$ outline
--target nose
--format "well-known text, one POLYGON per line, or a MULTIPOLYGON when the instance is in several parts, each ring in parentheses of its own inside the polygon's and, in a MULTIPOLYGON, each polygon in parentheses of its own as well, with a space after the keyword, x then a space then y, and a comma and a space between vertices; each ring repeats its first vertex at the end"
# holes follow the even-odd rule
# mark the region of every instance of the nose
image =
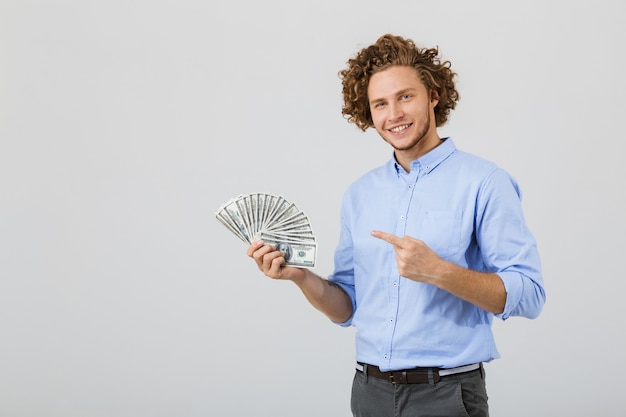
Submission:
POLYGON ((404 114, 403 111, 402 106, 398 103, 393 102, 388 106, 389 112, 388 117, 389 121, 396 121, 402 118, 404 114))

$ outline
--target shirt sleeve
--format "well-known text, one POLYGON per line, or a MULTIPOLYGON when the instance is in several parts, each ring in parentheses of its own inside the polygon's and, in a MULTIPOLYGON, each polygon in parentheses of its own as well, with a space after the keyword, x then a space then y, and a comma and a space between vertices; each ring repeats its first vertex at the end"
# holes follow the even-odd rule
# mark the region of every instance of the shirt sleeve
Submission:
POLYGON ((346 321, 342 323, 335 323, 346 328, 352 324, 352 319, 356 310, 356 301, 353 256, 353 244, 347 218, 346 197, 344 199, 341 210, 341 225, 339 241, 334 253, 334 270, 332 274, 328 276, 329 281, 336 283, 343 288, 350 298, 352 303, 352 316, 346 321))
POLYGON ((504 320, 511 316, 521 316, 535 319, 540 313, 545 303, 545 294, 540 260, 535 239, 525 223, 521 205, 521 192, 517 183, 510 175, 501 169, 495 169, 485 180, 479 192, 476 225, 476 236, 484 262, 489 272, 497 273, 503 281, 507 295, 504 311, 496 316, 504 320))

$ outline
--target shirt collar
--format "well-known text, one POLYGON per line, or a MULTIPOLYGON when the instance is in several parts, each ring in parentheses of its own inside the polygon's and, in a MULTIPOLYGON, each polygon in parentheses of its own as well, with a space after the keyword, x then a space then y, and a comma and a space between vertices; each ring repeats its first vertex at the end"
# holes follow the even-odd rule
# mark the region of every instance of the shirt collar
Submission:
MULTIPOLYGON (((411 162, 411 171, 418 170, 424 170, 425 175, 431 171, 457 149, 452 139, 450 138, 443 138, 438 146, 419 158, 411 162)), ((403 167, 396 161, 395 156, 393 156, 390 162, 395 168, 396 173, 399 175, 405 172, 403 167)))

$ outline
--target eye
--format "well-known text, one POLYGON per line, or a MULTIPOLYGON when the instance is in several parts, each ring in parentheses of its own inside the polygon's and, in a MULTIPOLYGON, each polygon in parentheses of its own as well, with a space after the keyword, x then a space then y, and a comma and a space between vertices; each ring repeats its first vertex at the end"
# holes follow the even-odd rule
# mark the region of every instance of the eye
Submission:
POLYGON ((400 96, 400 100, 404 101, 408 100, 413 97, 412 96, 411 94, 404 94, 400 96))

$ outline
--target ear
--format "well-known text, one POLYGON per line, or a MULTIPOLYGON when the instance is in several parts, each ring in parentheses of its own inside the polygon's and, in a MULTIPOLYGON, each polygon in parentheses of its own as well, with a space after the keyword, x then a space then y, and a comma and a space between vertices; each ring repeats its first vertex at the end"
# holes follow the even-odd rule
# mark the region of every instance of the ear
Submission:
POLYGON ((433 89, 431 89, 430 91, 430 95, 431 105, 432 103, 434 108, 438 103, 439 101, 439 94, 437 90, 433 89))

